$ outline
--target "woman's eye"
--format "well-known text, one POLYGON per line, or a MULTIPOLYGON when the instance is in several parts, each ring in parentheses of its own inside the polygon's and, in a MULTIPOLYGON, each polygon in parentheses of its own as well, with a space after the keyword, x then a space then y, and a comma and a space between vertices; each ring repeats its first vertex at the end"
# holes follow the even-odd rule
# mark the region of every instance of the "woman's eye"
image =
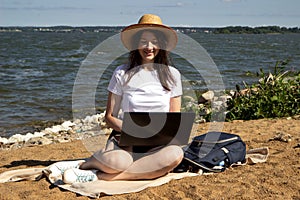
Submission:
POLYGON ((141 40, 140 43, 140 45, 148 45, 148 43, 151 43, 153 45, 158 45, 158 41, 157 40, 151 41, 149 41, 149 42, 145 40, 141 40))
POLYGON ((156 41, 152 41, 153 46, 154 45, 157 45, 158 43, 158 41, 154 40, 156 41))

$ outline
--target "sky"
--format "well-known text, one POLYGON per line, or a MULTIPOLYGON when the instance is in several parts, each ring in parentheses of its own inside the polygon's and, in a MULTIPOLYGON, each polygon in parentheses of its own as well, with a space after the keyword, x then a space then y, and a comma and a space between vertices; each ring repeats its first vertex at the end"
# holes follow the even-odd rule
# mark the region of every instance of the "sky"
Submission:
POLYGON ((135 24, 142 15, 146 13, 158 14, 162 19, 164 24, 171 26, 211 27, 240 26, 248 26, 253 27, 274 25, 284 27, 300 27, 300 0, 153 0, 149 1, 139 0, 0 0, 0 26, 55 26, 59 25, 78 26, 126 26, 130 24, 135 24))

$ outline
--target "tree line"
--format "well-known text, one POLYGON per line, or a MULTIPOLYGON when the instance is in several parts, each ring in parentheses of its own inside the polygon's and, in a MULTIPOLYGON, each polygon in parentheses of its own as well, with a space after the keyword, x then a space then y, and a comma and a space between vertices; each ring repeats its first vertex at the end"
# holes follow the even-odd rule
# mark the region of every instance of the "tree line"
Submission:
POLYGON ((288 27, 270 26, 253 27, 243 26, 230 26, 221 28, 216 28, 211 32, 218 34, 232 34, 230 33, 239 34, 263 34, 282 33, 280 34, 287 33, 300 33, 300 28, 298 27, 286 28, 288 27))
MULTIPOLYGON (((268 26, 255 27, 241 26, 229 26, 225 27, 221 27, 217 28, 211 27, 172 27, 178 31, 189 34, 190 33, 204 33, 225 34, 272 34, 295 33, 300 33, 300 27, 290 27, 268 26)), ((20 27, 0 27, 0 32, 119 32, 125 27, 119 26, 84 26, 80 27, 64 26, 39 27, 29 27, 31 26, 20 27)))

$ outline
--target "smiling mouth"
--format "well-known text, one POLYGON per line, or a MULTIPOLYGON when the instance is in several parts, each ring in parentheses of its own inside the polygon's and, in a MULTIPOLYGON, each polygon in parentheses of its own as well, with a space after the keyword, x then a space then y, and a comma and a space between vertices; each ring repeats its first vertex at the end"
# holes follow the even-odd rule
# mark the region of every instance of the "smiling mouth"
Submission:
POLYGON ((144 50, 145 55, 149 55, 149 56, 154 54, 155 50, 147 51, 149 50, 144 50))

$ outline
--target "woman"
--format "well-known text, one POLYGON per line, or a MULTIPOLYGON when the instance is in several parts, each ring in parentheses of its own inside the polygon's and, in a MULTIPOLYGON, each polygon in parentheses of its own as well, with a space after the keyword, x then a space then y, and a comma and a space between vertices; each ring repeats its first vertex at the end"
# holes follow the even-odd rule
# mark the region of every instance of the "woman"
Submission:
POLYGON ((149 112, 153 111, 168 112, 180 112, 182 90, 180 73, 174 68, 169 66, 170 61, 167 53, 176 46, 177 40, 177 36, 175 31, 169 27, 162 24, 161 20, 157 15, 147 14, 140 18, 139 23, 126 27, 121 33, 121 38, 124 45, 130 51, 128 64, 122 65, 115 70, 108 87, 109 92, 106 111, 105 119, 107 123, 113 130, 108 140, 105 148, 96 153, 90 158, 84 162, 77 163, 75 162, 69 164, 74 166, 64 166, 67 168, 72 168, 65 171, 63 175, 63 181, 67 183, 93 181, 98 179, 105 180, 126 180, 149 179, 157 178, 166 174, 177 166, 181 161, 183 157, 183 150, 178 146, 173 145, 161 146, 142 147, 130 146, 118 146, 119 134, 122 127, 123 112, 149 112))

